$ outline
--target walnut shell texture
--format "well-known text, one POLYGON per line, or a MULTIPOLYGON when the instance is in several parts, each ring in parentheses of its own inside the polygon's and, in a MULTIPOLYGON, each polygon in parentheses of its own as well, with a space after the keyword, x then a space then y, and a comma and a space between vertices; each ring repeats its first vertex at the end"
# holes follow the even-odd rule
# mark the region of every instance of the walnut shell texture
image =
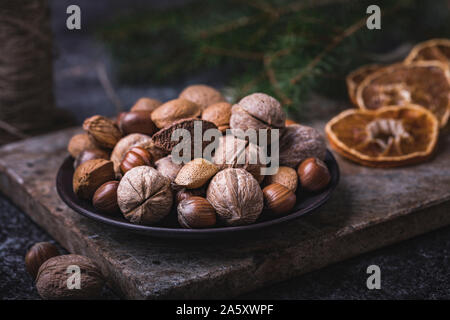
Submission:
POLYGON ((72 254, 53 257, 43 263, 39 269, 36 280, 36 287, 41 297, 45 299, 91 299, 98 298, 104 285, 104 278, 100 270, 92 260, 84 256, 72 254), (80 285, 80 289, 69 289, 67 283, 71 274, 67 273, 68 267, 72 265, 78 266, 81 272, 80 285))
POLYGON ((225 99, 219 91, 209 86, 205 85, 197 84, 199 85, 192 85, 187 87, 180 93, 179 98, 183 98, 187 100, 191 101, 199 105, 203 109, 204 109, 213 104, 219 102, 225 101, 225 99))
POLYGON ((97 147, 91 140, 87 134, 85 133, 81 133, 83 134, 77 134, 73 136, 70 140, 68 144, 68 151, 71 155, 72 157, 77 158, 79 154, 85 150, 90 149, 96 149, 97 147))
POLYGON ((148 166, 140 166, 132 169, 127 172, 120 181, 117 193, 119 207, 125 218, 133 223, 139 224, 150 225, 158 222, 166 216, 170 212, 173 201, 173 195, 170 186, 170 180, 153 168, 148 166))
POLYGON ((201 112, 201 107, 195 103, 191 101, 185 99, 179 98, 167 102, 160 106, 151 113, 151 118, 155 125, 160 129, 167 127, 171 125, 176 121, 187 118, 195 118, 200 116, 201 112))
POLYGON ((108 181, 114 180, 115 176, 112 162, 108 160, 102 159, 93 159, 85 162, 78 166, 74 173, 73 178, 73 189, 75 194, 80 198, 88 200, 92 199, 95 192, 102 184, 108 181))
POLYGON ((232 107, 232 112, 230 120, 230 125, 231 129, 239 129, 243 130, 252 129, 258 130, 259 129, 269 129, 274 128, 283 129, 285 126, 286 115, 278 101, 274 98, 263 93, 255 93, 245 97, 232 107))
POLYGON ((131 148, 136 147, 141 147, 149 151, 152 156, 152 159, 155 161, 165 156, 167 153, 160 149, 161 148, 156 147, 151 137, 143 134, 135 133, 136 134, 131 134, 124 137, 117 143, 113 150, 111 154, 110 160, 114 163, 114 169, 116 173, 120 173, 120 165, 125 155, 131 148))
POLYGON ((100 147, 111 149, 115 146, 122 136, 121 132, 113 120, 103 116, 95 115, 85 120, 83 124, 83 128, 88 134, 90 138, 94 143, 100 147))
POLYGON ((293 168, 295 168, 304 160, 311 157, 315 157, 322 160, 325 158, 326 150, 326 144, 323 137, 316 129, 306 126, 295 124, 287 127, 280 138, 279 149, 279 155, 280 165, 287 166, 293 168))
POLYGON ((263 193, 258 183, 254 177, 244 169, 234 168, 229 168, 219 172, 214 176, 209 185, 207 191, 207 199, 215 209, 219 218, 225 225, 234 226, 250 224, 255 222, 263 210, 263 193))
POLYGON ((171 181, 175 180, 176 177, 183 165, 181 164, 177 164, 172 161, 172 156, 170 155, 165 157, 164 157, 155 162, 155 166, 157 170, 171 181))
POLYGON ((256 145, 230 135, 227 135, 220 138, 218 148, 217 148, 213 158, 213 163, 218 166, 220 170, 227 168, 240 168, 244 169, 253 175, 260 184, 265 177, 261 175, 261 168, 265 166, 260 161, 259 154, 260 148, 256 145), (256 163, 251 163, 250 158, 251 154, 254 158, 256 163))

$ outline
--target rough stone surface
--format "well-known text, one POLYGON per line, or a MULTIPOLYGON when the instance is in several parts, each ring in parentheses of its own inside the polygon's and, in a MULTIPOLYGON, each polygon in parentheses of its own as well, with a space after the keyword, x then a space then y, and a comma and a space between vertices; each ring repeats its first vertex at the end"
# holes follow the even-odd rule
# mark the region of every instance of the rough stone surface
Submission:
POLYGON ((110 286, 126 298, 215 298, 236 296, 270 283, 278 282, 352 256, 432 230, 450 223, 449 209, 450 191, 447 187, 450 183, 450 161, 449 138, 441 140, 437 156, 431 162, 413 167, 391 170, 373 169, 357 166, 338 157, 342 172, 342 180, 334 195, 326 205, 317 211, 294 222, 267 230, 262 234, 256 234, 246 239, 229 239, 225 241, 193 242, 157 239, 126 233, 83 217, 68 208, 57 196, 55 186, 56 170, 66 155, 65 147, 70 137, 78 129, 71 129, 31 139, 0 148, 0 190, 8 196, 37 223, 42 226, 70 252, 87 255, 101 265, 103 272, 109 275, 110 286))

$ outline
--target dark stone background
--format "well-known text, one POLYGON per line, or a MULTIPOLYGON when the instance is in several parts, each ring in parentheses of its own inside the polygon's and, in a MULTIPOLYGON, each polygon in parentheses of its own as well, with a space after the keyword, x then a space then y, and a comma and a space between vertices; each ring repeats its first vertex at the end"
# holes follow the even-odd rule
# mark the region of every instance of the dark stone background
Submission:
MULTIPOLYGON (((450 276, 449 272, 450 248, 450 226, 437 231, 339 263, 279 284, 246 294, 241 298, 254 299, 448 299, 450 295, 450 276), (366 268, 372 264, 377 264, 381 269, 382 280, 380 290, 368 290, 366 286, 366 268)), ((175 5, 186 0, 164 2, 139 0, 126 1, 116 0, 91 1, 87 0, 52 0, 53 26, 57 56, 55 63, 55 92, 57 105, 73 113, 78 122, 95 113, 110 115, 115 114, 115 108, 106 94, 98 78, 98 66, 104 66, 111 75, 111 62, 107 53, 90 33, 97 22, 114 16, 118 11, 123 12, 131 8, 152 5, 175 5), (66 9, 69 4, 78 4, 82 11, 82 31, 70 31, 65 28, 66 9)), ((4 197, 0 194, 0 299, 40 299, 29 275, 25 271, 23 258, 28 248, 36 242, 54 240, 4 197)), ((148 96, 165 100, 174 98, 179 90, 187 84, 183 83, 168 87, 134 87, 118 86, 111 77, 116 92, 124 106, 128 107, 141 96, 148 96)), ((220 80, 216 79, 213 74, 206 72, 194 76, 187 83, 203 82, 220 86, 220 80)), ((105 288, 102 298, 107 299, 117 299, 117 295, 105 288)))

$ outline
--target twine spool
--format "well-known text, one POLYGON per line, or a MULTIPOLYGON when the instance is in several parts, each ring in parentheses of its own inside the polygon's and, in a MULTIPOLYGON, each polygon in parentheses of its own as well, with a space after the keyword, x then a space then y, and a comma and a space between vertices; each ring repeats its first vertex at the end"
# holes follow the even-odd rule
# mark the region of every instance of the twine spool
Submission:
POLYGON ((47 0, 0 0, 0 120, 6 122, 23 131, 41 129, 49 125, 49 121, 54 120, 49 116, 54 110, 54 100, 52 90, 52 40, 50 24, 50 12, 47 0))

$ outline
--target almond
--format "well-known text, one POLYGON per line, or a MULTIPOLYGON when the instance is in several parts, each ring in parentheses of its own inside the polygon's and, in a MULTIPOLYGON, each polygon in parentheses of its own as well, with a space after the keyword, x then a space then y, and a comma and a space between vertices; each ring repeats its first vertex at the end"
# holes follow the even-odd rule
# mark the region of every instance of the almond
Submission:
POLYGON ((205 159, 201 158, 197 158, 187 163, 182 167, 174 181, 177 186, 181 186, 189 189, 193 189, 198 188, 202 186, 213 176, 218 172, 218 167, 212 163, 205 159))

